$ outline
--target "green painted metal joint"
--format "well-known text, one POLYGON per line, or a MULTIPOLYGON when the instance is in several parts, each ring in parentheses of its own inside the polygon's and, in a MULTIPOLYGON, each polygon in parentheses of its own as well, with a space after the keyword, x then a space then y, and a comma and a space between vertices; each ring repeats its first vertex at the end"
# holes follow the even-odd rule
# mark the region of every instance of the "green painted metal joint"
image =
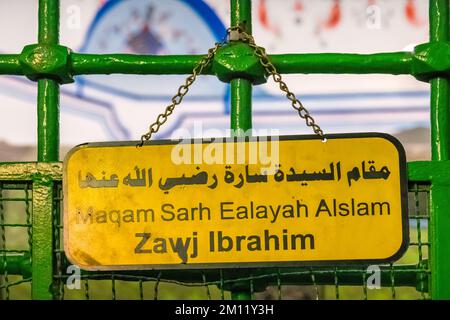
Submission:
POLYGON ((450 77, 450 42, 430 42, 432 43, 427 43, 416 46, 414 50, 411 73, 419 80, 428 82, 430 79, 438 77, 450 77))
POLYGON ((229 83, 234 79, 245 79, 250 81, 254 85, 265 83, 267 79, 264 69, 259 60, 255 55, 253 49, 248 44, 241 42, 231 42, 218 50, 214 58, 212 66, 213 73, 217 76, 219 80, 229 83))
POLYGON ((29 80, 36 81, 40 79, 51 79, 56 81, 61 84, 65 84, 74 82, 73 77, 71 63, 71 49, 61 45, 41 44, 26 45, 19 57, 19 60, 24 74, 29 80))

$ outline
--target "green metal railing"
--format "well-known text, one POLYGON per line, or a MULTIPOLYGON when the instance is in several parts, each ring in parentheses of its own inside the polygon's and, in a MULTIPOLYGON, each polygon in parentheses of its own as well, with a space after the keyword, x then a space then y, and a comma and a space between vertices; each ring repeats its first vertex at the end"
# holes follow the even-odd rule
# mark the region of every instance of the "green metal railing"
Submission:
MULTIPOLYGON (((417 46, 414 51, 360 55, 356 54, 292 54, 270 55, 271 59, 280 73, 410 74, 421 81, 429 81, 431 86, 430 108, 432 161, 408 163, 409 191, 410 246, 405 256, 394 264, 380 266, 383 290, 368 290, 366 266, 321 267, 221 270, 114 272, 81 272, 82 290, 68 290, 66 282, 70 276, 67 272, 68 263, 62 249, 61 230, 61 164, 59 160, 59 85, 73 82, 73 77, 79 75, 119 73, 120 74, 189 74, 202 57, 193 55, 161 56, 119 54, 80 54, 58 44, 59 26, 59 0, 39 0, 39 30, 38 43, 26 46, 20 54, 0 54, 0 74, 25 76, 38 83, 38 133, 37 138, 38 150, 37 163, 0 163, 0 298, 21 298, 46 299, 81 298, 91 299, 120 298, 222 298, 245 299, 256 297, 282 298, 292 285, 302 285, 307 298, 417 298, 450 299, 450 162, 450 112, 449 77, 450 73, 449 0, 430 0, 430 42, 417 46)), ((252 127, 252 76, 246 66, 239 65, 230 57, 226 68, 208 67, 204 73, 231 80, 231 128, 245 130, 252 127), (235 68, 243 68, 239 73, 240 78, 234 78, 235 68)), ((251 33, 251 0, 231 0, 231 24, 251 33)), ((238 57, 246 52, 241 45, 235 47, 234 57, 238 57)))

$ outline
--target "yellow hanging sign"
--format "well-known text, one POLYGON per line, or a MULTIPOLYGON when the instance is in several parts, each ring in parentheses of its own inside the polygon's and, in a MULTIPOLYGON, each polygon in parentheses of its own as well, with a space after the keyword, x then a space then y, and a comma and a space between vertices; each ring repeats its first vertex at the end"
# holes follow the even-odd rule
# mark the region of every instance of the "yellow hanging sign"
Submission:
POLYGON ((344 135, 328 135, 326 143, 313 136, 258 137, 243 139, 215 139, 211 141, 153 141, 137 149, 136 142, 120 143, 97 143, 81 145, 70 151, 64 163, 64 240, 65 252, 71 262, 86 270, 204 268, 236 266, 289 266, 324 263, 379 262, 388 262, 399 258, 407 248, 408 238, 406 160, 403 148, 395 138, 384 134, 348 134, 344 135))

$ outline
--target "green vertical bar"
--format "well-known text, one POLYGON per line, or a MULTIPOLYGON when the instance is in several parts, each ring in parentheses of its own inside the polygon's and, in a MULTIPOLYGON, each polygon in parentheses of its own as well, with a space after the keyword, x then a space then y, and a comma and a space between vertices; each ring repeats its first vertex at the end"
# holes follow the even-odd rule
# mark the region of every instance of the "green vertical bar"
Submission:
MULTIPOLYGON (((46 162, 59 160, 59 85, 55 80, 47 79, 42 79, 38 81, 38 148, 38 161, 46 162)), ((58 44, 59 40, 59 0, 39 0, 39 23, 38 40, 40 44, 58 44)))
POLYGON ((252 34, 252 15, 251 0, 231 0, 231 27, 237 26, 241 26, 245 32, 252 34))
MULTIPOLYGON (((450 206, 450 201, 448 196, 450 193, 450 187, 433 183, 431 189, 431 213, 430 226, 431 248, 430 252, 431 264, 431 293, 433 299, 450 299, 450 239, 448 235, 450 228, 450 213, 448 209, 450 206)), ((450 105, 449 80, 445 78, 436 78, 431 80, 431 99, 430 103, 432 156, 432 160, 444 161, 450 159, 450 105)), ((449 0, 430 0, 430 42, 444 42, 449 40, 449 8, 450 4, 449 0)))
POLYGON ((231 82, 231 129, 236 131, 237 135, 242 135, 248 130, 252 128, 252 83, 245 79, 233 79, 231 82))
MULTIPOLYGON (((246 79, 238 79, 240 78, 231 80, 231 129, 236 130, 238 135, 252 128, 252 83, 246 79)), ((251 0, 231 0, 231 26, 240 26, 247 33, 251 34, 252 30, 251 0)))
POLYGON ((59 86, 56 81, 48 79, 38 80, 38 156, 38 161, 44 162, 59 161, 59 86))
MULTIPOLYGON (((53 299, 51 287, 52 285, 53 265, 53 220, 52 216, 53 208, 53 180, 41 176, 33 180, 33 208, 32 231, 33 236, 32 247, 32 299, 53 299)), ((38 161, 44 162, 59 161, 59 84, 51 79, 39 79, 38 84, 37 114, 38 124, 38 161)), ((39 0, 39 19, 38 42, 42 44, 59 44, 59 0, 39 0)))
POLYGON ((39 21, 38 38, 38 42, 42 44, 59 44, 59 0, 39 0, 39 21))
MULTIPOLYGON (((442 78, 436 78, 431 80, 431 103, 430 107, 431 117, 432 159, 437 160, 450 160, 450 151, 450 133, 449 90, 449 84, 448 79, 442 78)), ((445 42, 449 40, 449 0, 430 0, 430 42, 445 42)))
MULTIPOLYGON (((252 128, 252 111, 251 107, 252 103, 252 83, 246 79, 233 79, 231 82, 231 129, 236 130, 236 135, 241 135, 248 130, 252 128)), ((245 32, 251 34, 252 30, 251 0, 231 0, 231 26, 241 26, 245 32)), ((252 297, 252 292, 249 290, 233 290, 230 297, 234 300, 250 300, 252 297)), ((242 287, 246 287, 247 283, 242 283, 242 287)))

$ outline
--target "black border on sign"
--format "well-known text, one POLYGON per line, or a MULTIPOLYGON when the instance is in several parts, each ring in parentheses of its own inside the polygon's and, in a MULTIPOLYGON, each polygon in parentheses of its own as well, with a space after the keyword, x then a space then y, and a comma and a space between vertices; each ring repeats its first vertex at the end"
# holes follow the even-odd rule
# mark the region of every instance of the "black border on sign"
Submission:
MULTIPOLYGON (((368 132, 368 133, 329 134, 325 136, 327 140, 335 139, 358 138, 381 138, 387 140, 393 144, 398 151, 400 170, 401 209, 402 219, 402 242, 397 252, 391 256, 383 259, 332 260, 292 261, 268 262, 240 262, 218 263, 201 263, 197 264, 193 263, 183 264, 156 264, 134 265, 92 266, 80 265, 71 257, 67 239, 68 233, 68 222, 66 208, 68 199, 66 179, 67 173, 67 164, 71 156, 80 149, 101 147, 122 146, 136 146, 141 141, 98 142, 81 144, 71 149, 67 154, 64 160, 63 167, 63 213, 64 225, 63 236, 64 249, 67 259, 73 264, 79 266, 82 270, 93 271, 140 270, 191 270, 208 269, 237 268, 242 269, 258 267, 290 267, 323 266, 331 264, 341 265, 388 263, 398 260, 407 250, 409 243, 408 195, 408 185, 406 167, 406 158, 405 151, 401 143, 394 137, 385 133, 368 132)), ((218 137, 216 138, 192 139, 157 140, 144 142, 144 146, 161 145, 173 145, 181 143, 200 143, 204 144, 215 143, 217 138, 222 144, 224 139, 228 139, 224 142, 232 142, 233 138, 227 137, 218 137)), ((316 135, 286 135, 277 137, 279 141, 300 140, 321 140, 322 138, 316 135)), ((258 136, 250 137, 236 137, 233 141, 246 142, 258 138, 258 136)), ((268 142, 271 140, 271 136, 265 136, 268 142)))

